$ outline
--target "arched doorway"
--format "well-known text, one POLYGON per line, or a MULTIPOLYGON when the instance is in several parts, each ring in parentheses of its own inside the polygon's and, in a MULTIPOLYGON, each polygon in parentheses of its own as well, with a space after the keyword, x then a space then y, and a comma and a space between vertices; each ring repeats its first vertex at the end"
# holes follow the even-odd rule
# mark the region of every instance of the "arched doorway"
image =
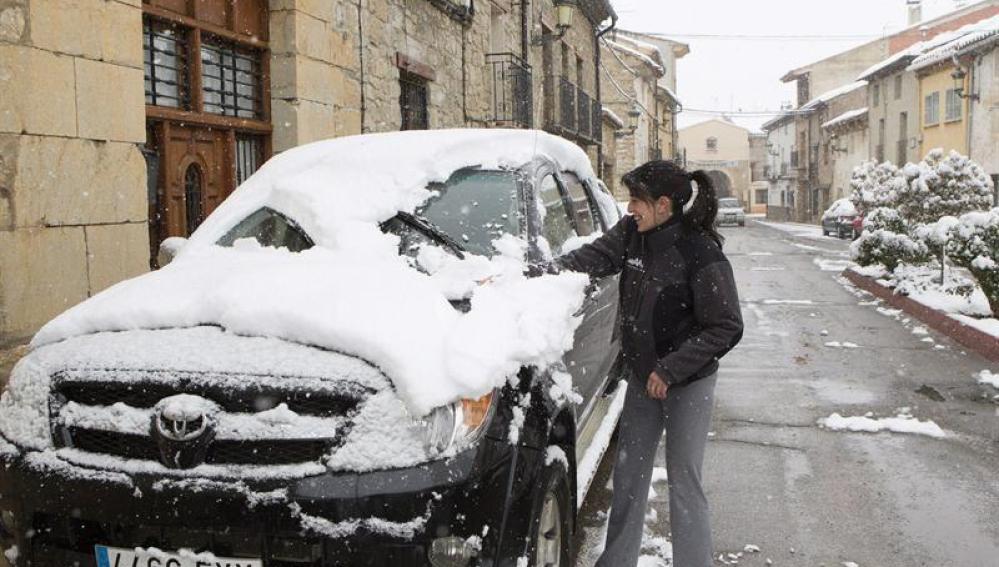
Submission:
POLYGON ((712 170, 707 173, 713 182, 716 190, 717 197, 719 198, 732 197, 732 184, 728 175, 722 171, 712 170))

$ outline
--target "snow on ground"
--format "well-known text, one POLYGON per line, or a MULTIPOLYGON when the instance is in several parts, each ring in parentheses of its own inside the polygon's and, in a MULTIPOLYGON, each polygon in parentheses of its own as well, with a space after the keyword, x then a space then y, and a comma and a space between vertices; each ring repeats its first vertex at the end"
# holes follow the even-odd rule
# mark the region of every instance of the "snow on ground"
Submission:
POLYGON ((990 370, 986 369, 980 372, 978 376, 978 383, 983 384, 989 385, 995 388, 999 389, 999 374, 993 373, 990 370))
POLYGON ((823 271, 840 272, 854 265, 853 261, 845 260, 834 260, 817 257, 813 259, 813 263, 823 271))
POLYGON ((938 438, 942 438, 946 436, 943 430, 931 420, 921 421, 913 417, 907 408, 902 408, 896 417, 874 418, 869 415, 865 416, 844 417, 838 413, 834 413, 828 417, 817 420, 818 425, 823 428, 834 431, 875 432, 887 431, 891 432, 917 434, 938 438))
POLYGON ((766 305, 814 305, 814 301, 810 300, 786 299, 765 299, 761 302, 766 305))
POLYGON ((842 348, 851 349, 860 348, 857 344, 850 342, 829 341, 823 344, 828 347, 833 348, 842 348))
POLYGON ((821 226, 810 224, 783 222, 776 222, 759 220, 758 223, 764 226, 778 230, 792 235, 796 237, 807 238, 819 240, 832 239, 839 240, 834 237, 823 235, 821 226))

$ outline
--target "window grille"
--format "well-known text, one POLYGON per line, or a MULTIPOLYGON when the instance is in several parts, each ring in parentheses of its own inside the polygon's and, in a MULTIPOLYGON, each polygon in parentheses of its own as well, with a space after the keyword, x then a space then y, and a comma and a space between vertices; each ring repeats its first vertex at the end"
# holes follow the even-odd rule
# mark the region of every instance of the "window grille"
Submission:
POLYGON ((143 44, 145 99, 146 104, 165 107, 186 108, 190 105, 187 96, 185 34, 169 26, 145 20, 143 24, 143 44))
POLYGON ((706 141, 706 149, 709 151, 714 152, 718 150, 718 142, 717 138, 713 137, 709 137, 706 141))
POLYGON ((200 171, 196 164, 190 164, 185 173, 185 207, 187 233, 189 237, 203 220, 202 195, 202 177, 200 171))
POLYGON ((894 77, 894 96, 895 100, 900 100, 902 95, 903 89, 903 77, 900 73, 894 77))
POLYGON ((261 108, 261 68, 258 52, 237 48, 224 44, 203 42, 201 49, 202 71, 202 93, 205 112, 243 118, 258 118, 262 115, 261 108))
POLYGON ((428 128, 428 88, 427 81, 414 74, 400 70, 400 77, 401 92, 400 97, 400 105, 402 118, 401 125, 401 130, 415 130, 428 128))
POLYGON ((240 136, 236 136, 236 150, 235 154, 236 178, 237 185, 241 184, 260 167, 262 161, 263 149, 262 141, 259 137, 253 136, 240 136))

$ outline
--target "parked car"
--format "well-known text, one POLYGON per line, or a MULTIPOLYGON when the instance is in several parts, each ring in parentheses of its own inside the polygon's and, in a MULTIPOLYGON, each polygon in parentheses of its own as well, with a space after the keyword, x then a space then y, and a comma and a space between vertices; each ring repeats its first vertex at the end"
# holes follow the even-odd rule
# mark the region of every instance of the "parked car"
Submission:
POLYGON ((844 198, 834 201, 830 207, 824 212, 821 219, 823 236, 834 235, 839 238, 844 239, 855 235, 854 223, 858 216, 857 210, 849 199, 844 198))
MULTIPOLYGON (((136 318, 114 323, 103 320, 50 344, 37 336, 31 353, 15 367, 0 412, 0 544, 19 565, 46 566, 232 566, 435 565, 515 565, 524 556, 533 565, 572 565, 575 516, 616 423, 624 388, 618 388, 617 276, 592 282, 581 310, 573 347, 562 358, 575 391, 559 373, 524 365, 491 393, 438 406, 423 418, 404 410, 399 384, 366 358, 308 342, 309 318, 293 319, 282 309, 249 323, 270 325, 276 336, 252 336, 235 321, 195 320, 168 328, 148 328, 136 318)), ((493 254, 490 243, 508 235, 524 238, 527 260, 537 262, 575 240, 592 237, 619 220, 614 202, 591 172, 585 154, 570 142, 537 131, 484 130, 405 132, 330 140, 286 151, 265 165, 208 217, 187 243, 175 240, 165 246, 164 265, 177 248, 180 254, 161 270, 124 283, 88 301, 105 304, 172 277, 215 293, 222 283, 186 273, 191 246, 228 255, 243 251, 240 267, 273 260, 249 286, 260 285, 292 306, 299 298, 286 290, 300 275, 290 252, 335 254, 321 249, 346 234, 332 205, 347 202, 365 213, 386 219, 350 234, 377 237, 377 230, 398 237, 398 260, 414 266, 424 244, 449 258, 493 254), (386 189, 364 177, 363 170, 430 181, 431 198, 413 210, 380 211, 386 189), (336 181, 311 168, 315 163, 361 170, 352 187, 326 187, 336 181), (350 196, 337 202, 327 196, 334 188, 350 196)), ((127 307, 155 320, 185 307, 165 285, 157 301, 127 307)), ((356 266, 327 281, 301 283, 337 294, 337 278, 365 278, 356 266)), ((378 311, 369 296, 345 299, 337 308, 378 311)), ((454 311, 475 314, 474 300, 451 300, 454 311)), ((335 252, 343 255, 369 244, 367 237, 335 252)), ((391 320, 375 331, 392 335, 391 320)), ((360 318, 346 323, 361 326, 374 324, 360 318)))
POLYGON ((718 215, 717 217, 719 225, 732 225, 745 226, 745 210, 737 198, 726 197, 718 199, 718 215))

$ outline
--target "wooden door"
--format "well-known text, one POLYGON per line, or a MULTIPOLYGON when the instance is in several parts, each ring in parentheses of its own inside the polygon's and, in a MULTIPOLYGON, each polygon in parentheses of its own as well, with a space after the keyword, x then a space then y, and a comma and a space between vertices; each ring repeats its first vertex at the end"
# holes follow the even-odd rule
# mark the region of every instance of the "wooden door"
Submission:
POLYGON ((160 233, 163 238, 173 236, 189 236, 203 219, 214 210, 231 191, 234 186, 233 160, 228 139, 233 134, 229 131, 164 122, 160 124, 162 131, 161 178, 163 191, 157 216, 161 223, 160 233))

